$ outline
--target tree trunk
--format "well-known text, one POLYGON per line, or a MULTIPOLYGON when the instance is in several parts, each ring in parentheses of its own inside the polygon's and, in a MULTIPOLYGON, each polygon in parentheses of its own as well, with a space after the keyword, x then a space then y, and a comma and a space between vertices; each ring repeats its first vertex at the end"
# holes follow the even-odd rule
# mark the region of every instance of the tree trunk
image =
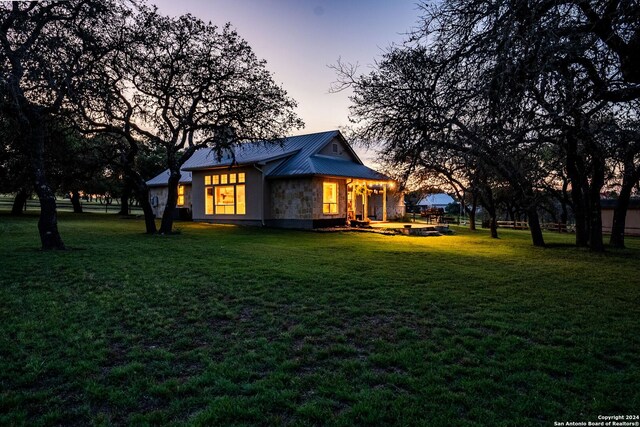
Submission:
POLYGON ((609 242, 611 246, 618 248, 625 248, 625 243, 624 236, 626 225, 626 217, 630 199, 633 188, 640 178, 640 166, 636 166, 633 161, 633 157, 625 161, 623 180, 617 203, 614 210, 611 234, 609 242))
POLYGON ((82 205, 80 201, 80 196, 78 190, 72 190, 71 195, 70 199, 73 207, 73 212, 76 213, 83 213, 83 210, 82 205))
POLYGON ((593 168, 593 174, 589 191, 589 246, 591 251, 600 252, 605 252, 602 232, 602 225, 601 206, 600 193, 604 183, 605 168, 604 159, 596 153, 592 156, 593 168))
POLYGON ((609 243, 612 247, 619 248, 625 248, 625 239, 626 216, 629 204, 630 194, 623 197, 622 190, 617 202, 613 214, 613 221, 609 243))
POLYGON ((45 141, 45 127, 44 118, 37 111, 30 111, 28 123, 24 123, 26 128, 22 129, 28 138, 26 142, 29 146, 31 150, 31 165, 33 170, 35 182, 35 190, 40 202, 40 215, 38 225, 42 250, 51 250, 55 249, 62 250, 66 249, 57 227, 57 207, 54 193, 47 181, 45 171, 44 151, 45 141))
POLYGON ((497 224, 496 207, 494 201, 492 189, 487 185, 485 185, 482 192, 482 198, 484 207, 486 208, 489 214, 490 218, 490 234, 492 238, 498 238, 497 224))
POLYGON ((560 196, 561 210, 560 223, 566 226, 568 221, 568 217, 569 195, 567 190, 568 188, 568 180, 563 180, 563 184, 561 198, 560 196))
POLYGON ((22 215, 25 210, 27 201, 31 194, 25 189, 21 188, 15 196, 12 208, 11 215, 22 215))
POLYGON ((176 207, 178 186, 181 175, 179 167, 171 168, 168 184, 168 190, 167 199, 161 222, 159 233, 162 234, 171 234, 174 218, 174 212, 176 207))
POLYGON ((121 160, 126 177, 125 179, 130 183, 142 209, 144 214, 146 234, 155 234, 157 231, 155 220, 155 215, 149 199, 149 189, 145 181, 134 168, 135 160, 138 150, 135 140, 127 138, 128 148, 123 150, 121 154, 121 160))
POLYGON ((472 232, 476 230, 476 217, 477 207, 478 197, 475 191, 472 195, 472 204, 471 208, 468 213, 469 213, 469 228, 472 232))
POLYGON ((545 246, 544 238, 542 233, 542 229, 540 225, 539 216, 536 208, 537 207, 533 206, 527 209, 528 222, 533 244, 534 246, 543 247, 545 246))
POLYGON ((590 204, 591 212, 590 220, 589 241, 589 247, 591 251, 600 252, 604 252, 604 245, 602 233, 601 202, 599 198, 592 200, 590 204))
POLYGON ((571 183, 571 197, 576 225, 575 229, 576 233, 576 246, 581 247, 586 247, 589 243, 589 224, 587 220, 587 208, 583 191, 585 184, 584 174, 580 173, 578 165, 577 140, 573 135, 567 133, 567 155, 566 164, 568 176, 571 183))
POLYGON ((491 215, 490 218, 490 234, 492 238, 498 238, 497 223, 497 219, 495 215, 491 215))
POLYGON ((157 231, 155 220, 155 216, 154 212, 149 200, 149 190, 145 183, 144 188, 141 188, 136 192, 139 203, 143 211, 144 215, 146 231, 147 234, 155 234, 157 231))
POLYGON ((135 194, 143 211, 145 222, 146 234, 155 234, 157 231, 155 220, 155 215, 149 199, 149 189, 144 180, 139 174, 131 169, 127 171, 131 180, 135 194))
POLYGON ((131 184, 128 179, 125 178, 121 198, 121 206, 120 210, 117 214, 124 216, 129 215, 130 211, 131 186, 131 184))

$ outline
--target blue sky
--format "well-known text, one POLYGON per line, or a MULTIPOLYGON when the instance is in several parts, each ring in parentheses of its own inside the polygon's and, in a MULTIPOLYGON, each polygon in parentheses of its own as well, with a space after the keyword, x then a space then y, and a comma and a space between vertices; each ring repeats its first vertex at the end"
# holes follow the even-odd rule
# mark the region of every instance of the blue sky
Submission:
POLYGON ((306 122, 306 127, 294 134, 309 133, 335 129, 348 124, 348 93, 328 94, 329 86, 335 79, 335 73, 327 67, 340 57, 346 62, 359 63, 363 71, 380 55, 382 50, 391 44, 401 42, 419 17, 415 0, 198 0, 148 0, 157 5, 162 14, 179 15, 188 12, 204 20, 220 25, 230 21, 242 37, 249 42, 257 56, 267 60, 267 68, 274 73, 274 77, 298 103, 297 113, 306 122))

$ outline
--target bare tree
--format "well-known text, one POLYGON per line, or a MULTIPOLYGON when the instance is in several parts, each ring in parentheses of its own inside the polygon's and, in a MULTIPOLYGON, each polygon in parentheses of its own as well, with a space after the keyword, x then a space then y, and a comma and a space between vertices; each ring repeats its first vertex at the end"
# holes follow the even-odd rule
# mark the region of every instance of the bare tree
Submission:
POLYGON ((625 233, 627 212, 634 187, 637 186, 640 180, 640 121, 637 114, 637 104, 630 116, 622 119, 615 132, 616 141, 615 148, 614 157, 616 164, 614 168, 621 176, 615 181, 619 182, 619 192, 616 205, 614 209, 612 228, 609 242, 612 247, 625 248, 625 233))
POLYGON ((161 15, 154 9, 141 6, 121 32, 123 49, 104 61, 102 71, 95 76, 94 88, 103 92, 94 100, 89 100, 83 111, 94 129, 118 133, 127 139, 131 150, 135 150, 136 141, 165 149, 169 175, 167 201, 159 232, 168 233, 172 232, 173 214, 177 200, 177 188, 181 175, 180 170, 185 161, 199 148, 211 147, 219 156, 234 145, 246 141, 265 140, 281 138, 292 128, 300 127, 302 123, 292 111, 296 104, 273 80, 264 61, 257 59, 249 45, 228 24, 221 28, 206 23, 190 15, 172 18, 161 15))
POLYGON ((547 153, 561 153, 569 181, 576 220, 576 243, 598 251, 604 250, 600 210, 600 194, 607 177, 607 157, 611 152, 610 123, 603 119, 611 108, 626 109, 629 101, 640 97, 640 78, 634 65, 639 62, 640 31, 637 24, 640 13, 638 2, 569 0, 524 1, 520 0, 448 0, 431 5, 422 4, 421 26, 403 46, 391 48, 368 75, 358 76, 354 68, 338 62, 338 90, 350 84, 354 89, 352 115, 365 137, 384 141, 387 152, 406 152, 411 165, 422 152, 437 149, 450 155, 470 156, 482 162, 497 176, 508 182, 529 219, 534 244, 543 245, 537 212, 540 194, 551 171, 545 167, 547 153))
MULTIPOLYGON (((467 159, 468 163, 480 167, 486 180, 495 177, 510 182, 519 202, 528 212, 532 240, 535 245, 544 246, 544 241, 538 219, 535 188, 539 175, 536 170, 539 140, 530 138, 527 117, 514 113, 515 108, 496 103, 488 96, 492 82, 485 77, 486 70, 482 63, 470 61, 453 61, 449 56, 458 50, 442 52, 449 46, 428 46, 420 44, 390 49, 376 65, 376 69, 368 74, 358 76, 355 68, 339 62, 335 68, 338 74, 338 83, 334 91, 349 86, 353 88, 351 115, 359 130, 360 138, 365 141, 383 141, 383 155, 395 162, 405 162, 408 166, 408 172, 413 172, 428 157, 439 159, 458 156, 467 159)), ((487 204, 492 200, 481 179, 478 188, 484 188, 484 199, 487 204)))
POLYGON ((38 225, 42 249, 65 249, 64 244, 57 227, 57 212, 54 192, 48 182, 45 167, 45 142, 48 136, 48 119, 60 111, 74 87, 94 64, 102 49, 98 35, 107 20, 112 7, 106 1, 80 0, 81 1, 5 2, 0 4, 0 81, 3 113, 17 122, 18 141, 26 148, 30 162, 35 191, 40 201, 41 211, 38 225))

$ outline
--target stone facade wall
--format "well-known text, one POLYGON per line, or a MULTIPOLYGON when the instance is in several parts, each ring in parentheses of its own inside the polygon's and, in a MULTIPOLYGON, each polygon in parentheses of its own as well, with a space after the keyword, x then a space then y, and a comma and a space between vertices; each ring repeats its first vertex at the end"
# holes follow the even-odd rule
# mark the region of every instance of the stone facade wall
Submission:
POLYGON ((313 220, 327 219, 344 218, 346 222, 346 210, 347 208, 346 203, 347 191, 346 180, 342 179, 338 179, 314 177, 312 181, 312 189, 314 200, 312 216, 313 220), (336 214, 323 214, 323 183, 328 182, 337 183, 337 199, 338 205, 336 214))
POLYGON ((278 179, 270 181, 270 192, 271 206, 269 219, 310 219, 313 213, 314 195, 312 190, 312 179, 308 178, 302 178, 298 179, 278 179))
POLYGON ((404 201, 404 193, 396 191, 391 191, 387 193, 387 220, 396 220, 401 218, 405 215, 406 211, 406 207, 404 201))
POLYGON ((271 206, 269 219, 282 220, 314 220, 346 218, 346 180, 313 177, 315 178, 281 179, 270 180, 270 192, 271 206), (337 197, 338 207, 336 214, 323 214, 323 182, 337 182, 338 193, 337 197))

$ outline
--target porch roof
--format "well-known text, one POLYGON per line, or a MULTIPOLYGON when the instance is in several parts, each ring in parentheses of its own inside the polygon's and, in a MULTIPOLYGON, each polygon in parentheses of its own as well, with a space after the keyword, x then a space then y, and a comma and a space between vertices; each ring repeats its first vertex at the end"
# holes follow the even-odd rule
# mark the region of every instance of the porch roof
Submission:
POLYGON ((307 175, 319 175, 352 178, 381 181, 391 181, 389 177, 365 166, 365 165, 346 160, 339 159, 327 156, 317 154, 309 157, 302 161, 296 162, 295 167, 289 166, 287 162, 274 170, 267 176, 272 177, 281 177, 307 175))

